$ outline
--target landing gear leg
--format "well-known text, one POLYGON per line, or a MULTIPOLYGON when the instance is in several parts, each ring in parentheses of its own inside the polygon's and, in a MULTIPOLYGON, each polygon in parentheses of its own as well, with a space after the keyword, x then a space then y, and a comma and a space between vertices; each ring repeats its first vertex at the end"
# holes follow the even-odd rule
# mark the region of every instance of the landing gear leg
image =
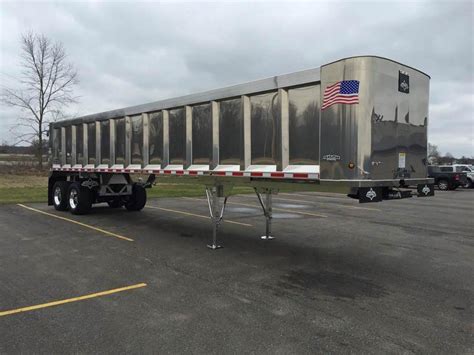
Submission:
POLYGON ((213 250, 221 248, 217 241, 217 236, 218 228, 223 219, 224 214, 227 200, 229 196, 225 196, 221 207, 219 197, 222 197, 223 193, 223 186, 206 186, 206 193, 210 214, 211 219, 213 226, 213 235, 212 244, 208 244, 207 247, 213 250))
POLYGON ((266 230, 265 235, 261 236, 261 240, 271 240, 275 238, 272 235, 271 229, 272 217, 273 219, 272 210, 272 194, 275 194, 279 191, 275 189, 264 188, 258 189, 260 188, 255 188, 256 193, 259 201, 262 207, 266 221, 266 230), (262 196, 262 194, 265 194, 265 202, 262 196))

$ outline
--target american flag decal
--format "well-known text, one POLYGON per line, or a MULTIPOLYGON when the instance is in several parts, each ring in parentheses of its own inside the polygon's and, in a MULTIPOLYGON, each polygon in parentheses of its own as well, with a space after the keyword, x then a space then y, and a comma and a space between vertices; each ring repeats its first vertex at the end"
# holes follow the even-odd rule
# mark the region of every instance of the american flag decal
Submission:
POLYGON ((359 81, 355 80, 348 80, 346 81, 340 81, 327 87, 324 92, 323 98, 322 109, 323 110, 335 104, 359 104, 359 81))

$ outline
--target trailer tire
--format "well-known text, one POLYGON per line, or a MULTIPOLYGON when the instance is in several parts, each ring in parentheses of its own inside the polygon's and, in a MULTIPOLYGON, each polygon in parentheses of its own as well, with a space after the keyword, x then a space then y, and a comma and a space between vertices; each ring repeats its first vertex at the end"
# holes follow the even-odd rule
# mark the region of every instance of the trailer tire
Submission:
POLYGON ((122 200, 118 199, 114 199, 107 202, 110 208, 119 208, 123 206, 124 204, 122 200))
POLYGON ((127 210, 132 211, 139 211, 144 208, 145 205, 147 200, 147 196, 145 188, 142 185, 134 184, 132 188, 132 194, 129 199, 126 203, 125 206, 127 210))
POLYGON ((69 182, 65 181, 58 181, 54 183, 52 191, 53 197, 53 204, 55 209, 59 211, 66 211, 68 208, 68 188, 70 184, 69 182))
POLYGON ((437 183, 439 189, 443 191, 446 191, 450 188, 449 183, 447 180, 443 179, 442 179, 438 181, 438 185, 437 183))
POLYGON ((79 182, 73 182, 69 187, 67 196, 67 200, 69 207, 70 213, 77 215, 85 214, 89 212, 92 206, 92 195, 91 190, 87 188, 82 186, 79 182))

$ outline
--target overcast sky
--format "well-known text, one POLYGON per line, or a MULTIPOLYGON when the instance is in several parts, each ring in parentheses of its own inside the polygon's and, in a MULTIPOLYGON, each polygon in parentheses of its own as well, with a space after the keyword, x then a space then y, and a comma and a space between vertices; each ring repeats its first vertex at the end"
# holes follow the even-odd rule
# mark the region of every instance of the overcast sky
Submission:
MULTIPOLYGON (((0 80, 2 86, 13 86, 19 73, 20 35, 28 31, 34 31, 63 42, 70 59, 77 67, 81 79, 76 91, 81 101, 69 109, 69 114, 81 115, 129 106, 314 67, 343 57, 366 54, 388 57, 419 69, 431 75, 429 141, 438 145, 443 153, 450 152, 454 155, 474 155, 473 2, 452 1, 368 2, 223 2, 61 2, 10 2, 0 0, 1 47, 0 80)), ((2 105, 0 109, 0 141, 14 142, 9 129, 15 123, 16 112, 2 105)))

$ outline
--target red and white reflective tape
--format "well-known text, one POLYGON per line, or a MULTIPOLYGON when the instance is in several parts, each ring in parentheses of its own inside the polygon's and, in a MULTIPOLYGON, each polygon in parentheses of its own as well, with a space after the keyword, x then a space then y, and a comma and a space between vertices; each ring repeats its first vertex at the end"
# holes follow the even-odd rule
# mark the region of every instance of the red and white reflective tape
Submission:
POLYGON ((76 172, 86 172, 117 173, 142 173, 162 175, 195 176, 200 176, 204 175, 213 176, 247 177, 258 178, 285 179, 317 180, 319 179, 319 173, 305 173, 275 172, 257 172, 235 171, 212 171, 190 170, 175 170, 153 169, 134 169, 112 168, 69 168, 53 167, 51 171, 76 172))

